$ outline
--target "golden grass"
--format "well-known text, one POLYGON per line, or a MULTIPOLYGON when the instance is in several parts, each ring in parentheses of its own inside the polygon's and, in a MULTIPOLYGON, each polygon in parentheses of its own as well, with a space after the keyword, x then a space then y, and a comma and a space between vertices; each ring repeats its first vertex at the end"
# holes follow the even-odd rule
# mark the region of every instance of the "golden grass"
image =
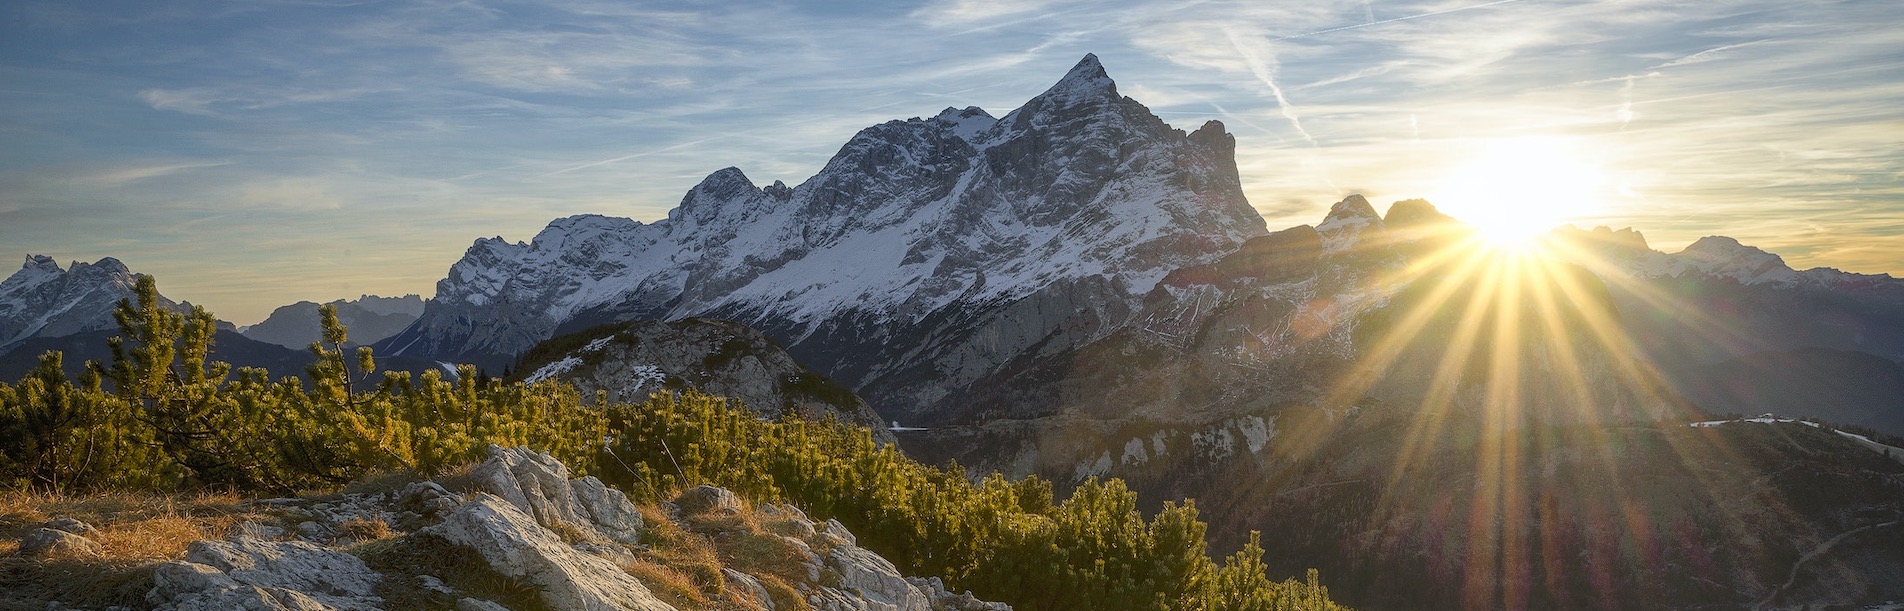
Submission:
POLYGON ((157 561, 177 559, 183 556, 189 543, 196 540, 222 538, 239 522, 247 520, 272 521, 272 517, 247 511, 239 507, 240 497, 230 494, 175 495, 127 492, 116 492, 76 495, 31 494, 19 491, 0 492, 0 554, 10 554, 17 549, 19 538, 57 516, 68 516, 94 526, 98 531, 88 536, 100 545, 103 558, 108 560, 157 561))
POLYGON ((340 537, 354 539, 361 542, 378 540, 390 537, 392 533, 387 523, 380 519, 369 518, 360 516, 348 519, 338 525, 338 532, 340 537))

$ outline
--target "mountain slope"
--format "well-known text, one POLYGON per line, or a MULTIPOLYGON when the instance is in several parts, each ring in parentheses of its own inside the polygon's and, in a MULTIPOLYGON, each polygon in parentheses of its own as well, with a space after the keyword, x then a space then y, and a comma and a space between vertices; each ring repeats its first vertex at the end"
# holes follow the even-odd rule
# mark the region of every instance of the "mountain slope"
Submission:
POLYGON ((763 418, 779 418, 789 411, 816 420, 829 416, 870 428, 878 441, 893 442, 891 433, 873 410, 849 389, 803 367, 760 332, 731 321, 691 318, 668 322, 642 321, 609 325, 544 341, 524 355, 511 378, 532 382, 559 380, 573 385, 587 398, 601 391, 609 402, 639 403, 655 392, 692 390, 737 401, 763 418))
POLYGON ((1145 293, 1172 269, 1209 262, 1265 229, 1241 193, 1233 158, 1234 140, 1215 121, 1188 135, 1165 124, 1137 102, 1121 95, 1094 56, 1087 56, 1054 86, 999 120, 975 108, 870 127, 855 135, 818 174, 796 187, 757 187, 737 169, 719 170, 690 191, 667 219, 650 224, 598 216, 559 218, 528 244, 481 239, 454 265, 418 323, 378 345, 381 352, 474 362, 496 369, 536 342, 560 332, 621 320, 711 316, 739 320, 761 329, 802 360, 825 364, 827 374, 859 390, 895 418, 913 418, 937 410, 944 396, 917 382, 938 379, 953 387, 974 381, 1012 358, 1060 350, 1095 339, 1127 322, 1145 293))
MULTIPOLYGON (((420 296, 386 297, 364 295, 354 300, 336 300, 327 304, 336 307, 339 320, 350 329, 350 339, 353 343, 368 345, 402 331, 421 315, 425 302, 420 296)), ((322 337, 317 303, 301 301, 294 304, 279 307, 265 320, 241 331, 248 338, 300 350, 322 337)))
MULTIPOLYGON (((58 337, 82 332, 115 328, 112 309, 120 300, 132 297, 134 274, 117 259, 106 257, 92 264, 74 262, 69 269, 62 269, 57 262, 44 255, 30 255, 21 269, 0 283, 0 353, 10 350, 21 341, 37 337, 58 337)), ((168 300, 164 302, 169 308, 177 305, 168 300)))

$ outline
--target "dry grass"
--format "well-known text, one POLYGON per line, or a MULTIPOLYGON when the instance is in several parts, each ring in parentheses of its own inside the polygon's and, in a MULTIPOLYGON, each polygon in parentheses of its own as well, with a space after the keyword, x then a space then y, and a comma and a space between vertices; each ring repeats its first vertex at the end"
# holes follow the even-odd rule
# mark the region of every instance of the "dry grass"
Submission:
POLYGON ((157 561, 182 558, 188 543, 196 540, 221 538, 239 522, 247 520, 272 521, 272 517, 247 511, 239 507, 240 497, 230 494, 174 495, 120 492, 81 495, 49 495, 8 491, 0 493, 0 555, 15 552, 20 537, 57 516, 70 516, 99 529, 89 537, 100 545, 104 560, 157 561))
POLYGON ((57 516, 69 516, 97 528, 87 536, 101 547, 99 558, 71 558, 36 561, 18 558, 0 558, 0 610, 45 609, 49 600, 89 608, 117 605, 144 608, 143 594, 151 588, 151 567, 158 562, 182 558, 192 540, 223 538, 237 523, 247 520, 272 521, 270 516, 253 513, 239 507, 240 497, 228 494, 173 495, 125 492, 73 495, 32 494, 20 491, 0 491, 0 556, 14 553, 22 536, 57 516))
POLYGON ((380 519, 369 518, 360 516, 348 519, 338 525, 338 532, 340 537, 354 539, 361 542, 378 540, 390 537, 392 533, 387 523, 380 519))
POLYGON ((638 559, 631 562, 623 564, 621 568, 642 583, 656 596, 671 605, 681 609, 707 609, 710 605, 709 597, 691 576, 679 569, 644 559, 638 559))

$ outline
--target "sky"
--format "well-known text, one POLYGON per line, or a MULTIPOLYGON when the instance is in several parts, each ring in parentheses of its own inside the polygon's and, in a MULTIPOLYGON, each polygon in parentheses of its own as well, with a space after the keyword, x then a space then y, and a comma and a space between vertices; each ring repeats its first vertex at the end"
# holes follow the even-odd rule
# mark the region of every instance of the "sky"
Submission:
POLYGON ((1634 227, 1668 253, 1704 235, 1727 235, 1780 254, 1794 266, 1904 275, 1904 33, 1895 1, 1254 0, 1239 2, 1076 2, 1057 0, 914 2, 349 1, 295 0, 85 2, 13 0, 0 5, 0 252, 90 262, 109 255, 158 278, 161 291, 245 325, 292 301, 434 292, 434 285, 477 236, 527 240, 552 219, 586 212, 656 221, 707 173, 735 165, 758 184, 804 182, 861 127, 976 105, 999 117, 1049 86, 1086 53, 1097 53, 1122 92, 1181 129, 1220 119, 1236 137, 1245 193, 1273 229, 1319 222, 1331 203, 1358 192, 1377 204, 1424 196, 1455 216, 1526 215, 1584 226, 1634 227))

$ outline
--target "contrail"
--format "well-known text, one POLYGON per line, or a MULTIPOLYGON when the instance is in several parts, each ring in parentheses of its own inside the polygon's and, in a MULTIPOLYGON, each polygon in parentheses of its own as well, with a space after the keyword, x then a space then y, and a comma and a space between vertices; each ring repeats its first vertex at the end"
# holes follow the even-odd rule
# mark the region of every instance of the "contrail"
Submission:
POLYGON ((549 172, 540 175, 537 177, 546 177, 565 173, 573 171, 667 152, 713 140, 739 134, 724 134, 669 146, 658 149, 592 162, 549 172))
POLYGON ((1496 0, 1496 1, 1418 14, 1338 27, 1271 39, 1273 41, 1281 41, 1318 35, 1420 18, 1516 2, 1522 0, 1496 0))
POLYGON ((1298 116, 1280 88, 1273 79, 1273 73, 1262 59, 1255 53, 1245 47, 1232 28, 1224 27, 1223 31, 1239 54, 1249 66, 1253 73, 1269 87, 1283 116, 1288 119, 1294 128, 1312 147, 1317 146, 1317 142, 1302 126, 1298 116))

